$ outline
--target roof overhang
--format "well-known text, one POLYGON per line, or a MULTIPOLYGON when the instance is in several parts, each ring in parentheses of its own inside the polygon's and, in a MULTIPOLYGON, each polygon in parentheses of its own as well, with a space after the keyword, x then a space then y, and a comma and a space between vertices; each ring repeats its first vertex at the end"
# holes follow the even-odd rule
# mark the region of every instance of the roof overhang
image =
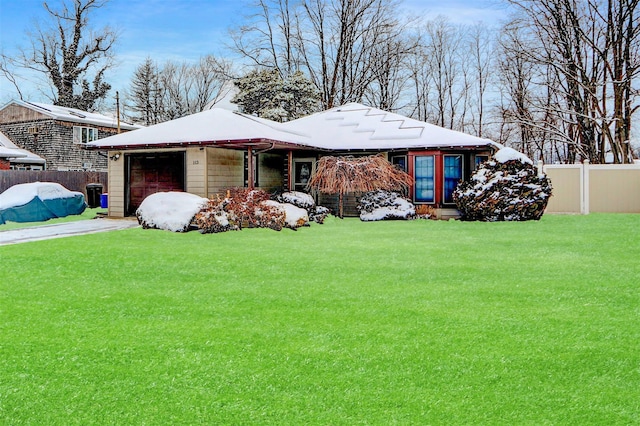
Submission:
POLYGON ((244 150, 250 148, 254 149, 275 150, 304 150, 325 151, 324 149, 288 142, 281 141, 262 138, 256 138, 254 139, 222 140, 202 141, 172 142, 146 144, 104 145, 99 146, 83 145, 83 149, 104 151, 121 150, 169 149, 176 148, 201 147, 211 147, 244 150))

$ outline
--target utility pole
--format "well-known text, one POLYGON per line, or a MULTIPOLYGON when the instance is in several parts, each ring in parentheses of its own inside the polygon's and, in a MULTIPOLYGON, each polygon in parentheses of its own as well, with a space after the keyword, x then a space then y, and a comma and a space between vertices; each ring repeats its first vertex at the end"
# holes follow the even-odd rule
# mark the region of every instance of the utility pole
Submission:
POLYGON ((117 124, 117 132, 119 135, 120 131, 120 112, 119 97, 119 93, 120 92, 116 91, 116 106, 117 124))

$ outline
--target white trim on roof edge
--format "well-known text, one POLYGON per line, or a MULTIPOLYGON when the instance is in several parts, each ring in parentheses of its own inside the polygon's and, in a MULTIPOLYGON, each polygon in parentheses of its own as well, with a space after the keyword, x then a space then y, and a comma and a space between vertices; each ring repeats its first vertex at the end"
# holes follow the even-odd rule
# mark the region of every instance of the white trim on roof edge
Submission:
MULTIPOLYGON (((11 100, 0 108, 1 111, 13 104, 18 105, 48 116, 56 120, 101 126, 113 128, 117 128, 117 118, 97 113, 92 113, 73 108, 59 106, 41 103, 18 100, 11 100)), ((120 125, 121 129, 132 130, 143 128, 143 126, 127 123, 121 120, 120 125)))

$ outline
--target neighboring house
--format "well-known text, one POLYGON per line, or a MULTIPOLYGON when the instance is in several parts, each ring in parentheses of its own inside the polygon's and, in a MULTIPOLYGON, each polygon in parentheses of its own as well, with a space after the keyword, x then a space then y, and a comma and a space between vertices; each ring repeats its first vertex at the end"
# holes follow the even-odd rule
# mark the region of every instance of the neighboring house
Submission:
POLYGON ((46 161, 42 158, 24 149, 19 148, 7 137, 0 131, 0 150, 7 149, 20 155, 9 158, 7 168, 0 164, 0 169, 27 170, 44 170, 46 167, 46 161))
MULTIPOLYGON (((408 195, 414 203, 433 206, 441 217, 457 214, 451 195, 458 182, 468 178, 479 162, 487 159, 498 145, 490 140, 479 138, 356 103, 352 103, 285 123, 280 123, 216 108, 171 121, 86 144, 84 148, 109 151, 109 216, 131 216, 145 197, 154 192, 174 190, 185 191, 207 197, 223 196, 228 187, 257 187, 267 190, 304 190, 315 169, 317 158, 326 155, 366 155, 383 153, 390 161, 408 172, 416 180, 408 195)), ((334 199, 321 196, 319 204, 332 206, 334 199)))
MULTIPOLYGON (((118 134, 118 124, 116 118, 65 107, 14 100, 0 108, 0 129, 18 148, 27 150, 45 160, 49 170, 80 170, 107 171, 107 159, 104 154, 80 149, 84 144, 118 134)), ((125 123, 120 123, 121 132, 137 129, 142 127, 125 123)))
POLYGON ((27 156, 17 151, 17 150, 0 146, 0 170, 10 170, 10 161, 19 158, 27 156))

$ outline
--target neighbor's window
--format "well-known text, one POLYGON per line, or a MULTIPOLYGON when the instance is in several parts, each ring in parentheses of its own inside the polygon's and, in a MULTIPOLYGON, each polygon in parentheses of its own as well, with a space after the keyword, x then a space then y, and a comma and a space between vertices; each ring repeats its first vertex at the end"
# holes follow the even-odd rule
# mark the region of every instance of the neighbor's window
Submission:
POLYGON ((462 178, 463 159, 462 155, 444 155, 444 203, 453 203, 453 192, 462 178))
POLYGON ((90 142, 94 141, 98 139, 98 130, 94 128, 77 126, 73 126, 73 142, 77 144, 81 144, 90 142))
POLYGON ((435 158, 432 154, 428 156, 416 156, 414 165, 415 173, 415 198, 416 202, 426 202, 431 203, 435 201, 435 158))

